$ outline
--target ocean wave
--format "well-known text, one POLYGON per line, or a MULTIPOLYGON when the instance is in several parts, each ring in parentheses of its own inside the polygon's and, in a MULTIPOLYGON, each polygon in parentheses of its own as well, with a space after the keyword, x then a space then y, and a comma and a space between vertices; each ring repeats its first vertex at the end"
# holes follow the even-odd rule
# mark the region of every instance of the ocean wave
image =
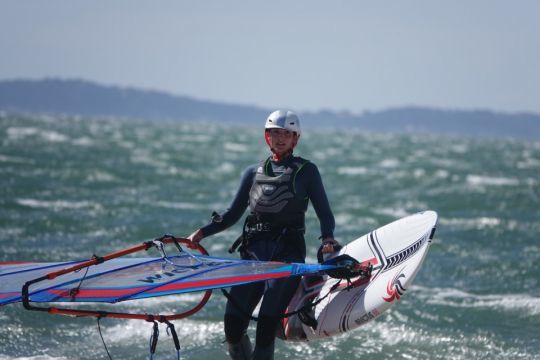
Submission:
POLYGON ((0 162, 14 163, 25 164, 33 164, 37 163, 32 159, 28 159, 20 157, 9 156, 1 155, 0 153, 0 162))
POLYGON ((449 150, 455 153, 460 154, 465 154, 469 152, 470 150, 468 149, 470 149, 468 145, 464 143, 460 143, 462 144, 454 144, 449 147, 449 150))
POLYGON ((154 168, 158 168, 165 169, 167 168, 169 164, 167 162, 159 160, 147 149, 134 149, 131 154, 130 159, 131 163, 136 164, 141 164, 150 166, 154 168))
POLYGON ((249 146, 245 144, 229 142, 225 142, 223 145, 223 147, 224 151, 239 152, 248 152, 249 150, 249 146))
POLYGON ((467 183, 472 186, 514 186, 519 185, 519 180, 515 178, 499 177, 493 177, 477 175, 467 175, 466 180, 467 183))
POLYGON ((405 217, 414 213, 421 210, 429 208, 426 204, 419 202, 418 203, 414 202, 407 202, 407 203, 393 206, 395 207, 390 207, 374 208, 372 209, 373 213, 381 215, 390 216, 397 219, 400 218, 405 217), (414 209, 411 211, 406 209, 414 209))
POLYGON ((446 226, 450 226, 457 227, 463 230, 477 229, 478 230, 497 227, 501 225, 502 221, 501 219, 493 217, 478 217, 476 218, 443 218, 439 219, 439 224, 446 226))
MULTIPOLYGON (((183 319, 180 327, 176 327, 179 339, 185 339, 189 338, 189 342, 198 346, 204 346, 208 344, 215 344, 216 340, 223 338, 223 325, 221 321, 198 321, 187 319, 183 319)), ((104 328, 103 335, 107 342, 125 345, 130 344, 137 344, 146 343, 152 328, 149 323, 143 323, 139 320, 130 320, 110 327, 104 328)), ((160 333, 166 334, 166 325, 159 324, 160 333)))
POLYGON ((10 127, 6 129, 6 133, 9 139, 12 140, 19 140, 24 138, 28 136, 33 136, 38 134, 41 130, 37 128, 31 127, 10 127))
POLYGON ((399 167, 400 163, 401 162, 397 159, 393 158, 388 158, 390 159, 383 159, 379 164, 380 167, 383 168, 387 169, 391 168, 395 168, 399 167))
POLYGON ((73 140, 72 143, 73 145, 87 147, 95 145, 95 141, 88 137, 84 136, 73 140))
POLYGON ((516 347, 506 347, 501 341, 491 334, 481 331, 466 335, 459 331, 453 331, 446 328, 438 329, 425 329, 419 328, 407 321, 396 320, 394 313, 381 321, 377 321, 367 330, 367 334, 353 333, 356 339, 363 341, 362 345, 367 355, 371 354, 376 355, 383 353, 389 357, 394 357, 406 359, 461 359, 482 358, 497 359, 518 358, 530 358, 530 354, 516 347))
POLYGON ((216 173, 221 174, 230 174, 235 172, 236 171, 236 167, 232 163, 228 162, 225 162, 221 164, 215 169, 216 173))
MULTIPOLYGON (((178 313, 187 309, 191 306, 195 305, 200 302, 205 292, 195 292, 183 294, 162 296, 139 299, 135 299, 112 304, 113 303, 104 303, 94 304, 94 307, 110 311, 125 311, 126 309, 130 309, 130 311, 138 310, 142 312, 148 311, 150 309, 157 309, 157 311, 165 313, 168 312, 173 312, 178 313)), ((81 308, 82 309, 88 308, 88 303, 80 302, 69 303, 69 308, 77 309, 81 308)), ((65 302, 52 302, 48 304, 54 306, 63 307, 67 306, 65 302)))
POLYGON ((462 308, 481 308, 507 311, 512 312, 518 312, 525 316, 533 316, 540 315, 540 297, 535 297, 528 294, 481 294, 483 295, 469 293, 458 289, 450 288, 430 288, 415 286, 415 288, 421 290, 417 296, 422 298, 429 304, 439 305, 462 308))
POLYGON ((6 130, 7 135, 10 140, 22 140, 30 136, 40 136, 43 140, 51 142, 63 142, 68 141, 69 137, 61 133, 55 131, 49 130, 45 130, 33 127, 11 127, 6 130))
POLYGON ((179 137, 182 142, 191 142, 202 143, 206 144, 207 143, 211 143, 214 139, 212 136, 204 134, 184 134, 179 137))
POLYGON ((334 217, 335 217, 335 224, 341 227, 346 226, 350 224, 355 221, 355 217, 353 214, 347 213, 336 213, 334 217))
POLYGON ((53 131, 41 131, 40 136, 45 140, 51 142, 65 142, 69 140, 69 137, 63 134, 53 131))
POLYGON ((207 209, 208 207, 207 205, 198 203, 180 202, 156 201, 158 202, 154 202, 154 204, 160 207, 175 209, 188 210, 196 210, 207 209))
POLYGON ((96 170, 88 175, 86 179, 90 182, 100 183, 103 182, 116 182, 120 181, 120 179, 114 175, 108 172, 101 170, 96 170))
POLYGON ((14 200, 17 204, 33 208, 43 208, 56 210, 71 209, 77 209, 90 208, 98 210, 103 209, 102 205, 94 202, 88 201, 79 201, 57 200, 52 201, 32 199, 28 198, 22 198, 14 200))
POLYGON ((211 254, 218 253, 224 253, 226 249, 227 250, 229 249, 230 245, 225 244, 221 243, 213 242, 209 244, 205 244, 205 246, 209 251, 211 254))
POLYGON ((0 360, 67 360, 70 358, 61 356, 59 357, 47 355, 42 355, 28 356, 18 357, 8 356, 1 354, 0 355, 0 360))
POLYGON ((368 169, 364 167, 353 167, 349 166, 347 167, 338 167, 337 169, 337 173, 341 175, 353 175, 351 176, 360 175, 364 175, 368 173, 368 169))
POLYGON ((460 359, 483 358, 487 359, 534 358, 532 354, 516 346, 507 346, 494 335, 481 330, 468 334, 448 328, 435 328, 427 329, 418 327, 413 320, 403 316, 399 320, 399 312, 394 311, 390 314, 384 315, 380 318, 361 328, 340 336, 315 342, 303 343, 287 342, 279 344, 287 349, 287 354, 292 357, 299 356, 311 359, 343 358, 356 359, 386 359, 390 358, 409 359, 460 359))

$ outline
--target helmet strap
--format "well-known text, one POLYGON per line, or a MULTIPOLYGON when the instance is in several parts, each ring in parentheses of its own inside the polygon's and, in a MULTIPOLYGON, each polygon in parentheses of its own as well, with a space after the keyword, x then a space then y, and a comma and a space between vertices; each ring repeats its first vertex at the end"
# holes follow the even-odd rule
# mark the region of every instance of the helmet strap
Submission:
MULTIPOLYGON (((271 145, 270 135, 268 130, 265 130, 264 134, 265 140, 268 146, 272 146, 271 145)), ((272 148, 271 150, 273 151, 272 148)))

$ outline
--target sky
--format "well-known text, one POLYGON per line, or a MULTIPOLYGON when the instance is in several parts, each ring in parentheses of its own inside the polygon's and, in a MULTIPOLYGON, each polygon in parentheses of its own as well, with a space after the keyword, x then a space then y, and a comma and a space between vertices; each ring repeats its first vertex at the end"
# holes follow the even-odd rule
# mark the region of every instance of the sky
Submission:
POLYGON ((326 110, 360 113, 404 106, 423 106, 461 110, 484 109, 507 112, 540 112, 540 1, 462 0, 441 1, 425 0, 395 1, 252 0, 164 1, 0 0, 0 80, 13 79, 72 78, 88 80, 104 84, 164 91, 172 94, 232 104, 254 105, 266 108, 289 108, 300 112, 326 110))

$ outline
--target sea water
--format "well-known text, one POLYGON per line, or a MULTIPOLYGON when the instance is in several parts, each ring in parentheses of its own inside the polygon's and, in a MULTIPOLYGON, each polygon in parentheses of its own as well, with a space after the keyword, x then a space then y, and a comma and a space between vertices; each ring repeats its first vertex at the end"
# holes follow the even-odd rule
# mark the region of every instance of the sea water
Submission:
MULTIPOLYGON (((429 208, 439 213, 439 224, 433 244, 413 285, 392 308, 376 320, 346 334, 325 340, 302 343, 276 341, 276 358, 345 359, 540 359, 540 141, 462 138, 420 134, 374 134, 353 130, 313 129, 307 123, 296 153, 318 165, 336 220, 335 236, 343 244, 398 218, 429 208)), ((148 122, 131 119, 89 119, 73 117, 32 116, 0 113, 0 261, 58 261, 90 258, 170 233, 184 237, 209 221, 212 211, 224 211, 236 191, 243 168, 268 156, 261 127, 171 122, 148 122)), ((19 303, 0 308, 0 359, 97 359, 106 357, 95 319, 66 317, 26 311, 19 303)), ((226 359, 222 321, 225 299, 216 291, 206 307, 191 318, 175 322, 185 359, 226 359)), ((146 359, 151 323, 103 319, 100 327, 113 359, 146 359)), ((170 313, 197 304, 199 293, 144 300, 126 304, 123 309, 145 313, 170 313)), ((202 242, 214 256, 228 256, 227 249, 242 229, 239 224, 202 242)), ((307 214, 308 261, 315 262, 319 231, 317 218, 311 207, 307 214)), ((175 358, 173 343, 163 326, 155 358, 175 358)), ((254 336, 254 325, 248 331, 254 336)))

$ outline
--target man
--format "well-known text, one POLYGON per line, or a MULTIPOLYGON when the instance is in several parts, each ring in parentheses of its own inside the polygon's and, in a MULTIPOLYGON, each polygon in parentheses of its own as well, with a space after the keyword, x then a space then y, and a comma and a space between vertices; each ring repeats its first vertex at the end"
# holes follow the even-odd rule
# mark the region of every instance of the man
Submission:
MULTIPOLYGON (((298 143, 301 134, 300 123, 296 113, 279 110, 270 114, 266 121, 264 137, 272 155, 258 164, 248 167, 243 174, 239 188, 229 209, 222 215, 214 215, 211 223, 192 233, 188 238, 194 243, 200 242, 203 238, 224 230, 238 221, 248 206, 251 210, 245 221, 243 234, 235 244, 239 249, 243 259, 254 259, 263 261, 304 262, 306 254, 304 235, 305 231, 304 216, 310 200, 320 221, 323 254, 333 252, 338 243, 332 238, 335 224, 318 168, 310 161, 293 155, 293 151, 298 143)), ((299 276, 233 287, 228 300, 224 320, 226 337, 229 347, 229 353, 232 359, 273 359, 276 328, 300 282, 299 276), (256 345, 254 351, 246 333, 251 314, 262 297, 256 333, 256 345)))

